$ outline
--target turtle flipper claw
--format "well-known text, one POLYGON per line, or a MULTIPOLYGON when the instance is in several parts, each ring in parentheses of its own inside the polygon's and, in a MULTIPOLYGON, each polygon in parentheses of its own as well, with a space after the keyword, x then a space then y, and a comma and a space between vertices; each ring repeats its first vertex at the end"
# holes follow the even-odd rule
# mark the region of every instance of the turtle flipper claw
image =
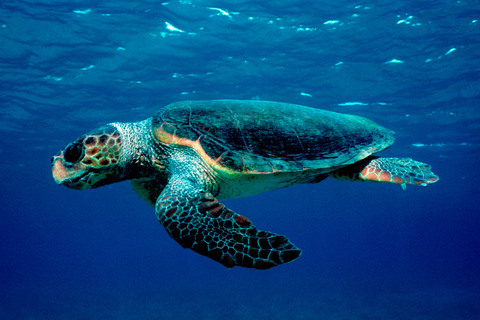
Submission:
POLYGON ((158 199, 156 205, 157 216, 160 222, 165 228, 172 238, 185 248, 189 248, 196 252, 214 260, 229 268, 236 266, 264 269, 268 269, 277 265, 295 260, 302 252, 284 236, 266 231, 260 231, 255 228, 250 220, 234 212, 218 202, 211 193, 199 192, 194 195, 176 193, 174 189, 167 186, 158 199))

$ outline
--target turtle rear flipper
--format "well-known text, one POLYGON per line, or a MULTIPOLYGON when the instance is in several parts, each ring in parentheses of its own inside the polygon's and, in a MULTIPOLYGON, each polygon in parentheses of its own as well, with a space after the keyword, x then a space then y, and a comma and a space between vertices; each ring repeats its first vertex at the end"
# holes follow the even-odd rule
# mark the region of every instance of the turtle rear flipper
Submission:
POLYGON ((430 165, 407 158, 382 158, 374 156, 370 156, 362 160, 328 174, 332 177, 339 180, 354 181, 381 182, 400 184, 404 190, 407 184, 414 185, 419 185, 426 186, 427 184, 437 182, 439 178, 431 170, 430 165))
POLYGON ((264 269, 268 269, 277 265, 295 260, 301 255, 301 250, 291 243, 286 237, 266 231, 260 231, 255 228, 251 221, 227 208, 216 200, 212 194, 194 188, 187 180, 183 180, 180 185, 170 182, 160 195, 156 203, 156 213, 159 220, 172 238, 185 248, 189 248, 196 252, 219 262, 229 268, 236 266, 264 269))

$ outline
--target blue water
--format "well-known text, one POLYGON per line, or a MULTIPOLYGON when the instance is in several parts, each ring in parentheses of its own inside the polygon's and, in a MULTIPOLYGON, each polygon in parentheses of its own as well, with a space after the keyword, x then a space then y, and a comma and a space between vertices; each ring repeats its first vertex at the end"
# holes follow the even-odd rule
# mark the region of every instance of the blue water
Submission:
POLYGON ((453 319, 480 319, 480 207, 478 161, 480 153, 480 4, 476 1, 372 1, 368 2, 279 0, 265 5, 265 1, 120 1, 4 0, 0 5, 0 206, 0 319, 453 319), (288 236, 304 252, 298 260, 266 271, 238 268, 229 270, 207 258, 181 248, 162 228, 150 207, 136 196, 127 182, 87 191, 77 191, 57 186, 50 175, 50 157, 82 133, 109 122, 144 120, 161 107, 173 101, 223 98, 275 100, 365 116, 395 131, 397 142, 381 155, 407 156, 430 164, 441 181, 427 187, 408 187, 406 191, 395 185, 341 182, 328 179, 316 185, 304 185, 224 202, 232 209, 252 220, 258 228, 288 236))

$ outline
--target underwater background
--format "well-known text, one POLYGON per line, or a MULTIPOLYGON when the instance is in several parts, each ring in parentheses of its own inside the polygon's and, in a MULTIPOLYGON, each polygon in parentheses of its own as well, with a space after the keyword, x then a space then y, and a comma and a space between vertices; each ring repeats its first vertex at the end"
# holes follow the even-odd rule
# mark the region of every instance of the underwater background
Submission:
POLYGON ((479 193, 480 115, 480 1, 310 1, 290 0, 268 1, 87 1, 5 0, 0 3, 0 319, 474 319, 480 319, 480 198, 479 193), (144 120, 169 102, 205 99, 255 99, 280 101, 364 116, 396 132, 396 144, 379 155, 407 157, 430 164, 441 180, 427 187, 408 186, 404 192, 399 185, 345 182, 328 179, 316 185, 303 185, 224 202, 228 207, 252 220, 257 228, 285 235, 304 252, 298 260, 266 271, 236 267, 230 270, 215 262, 177 245, 158 222, 153 209, 135 195, 127 181, 84 192, 57 186, 51 177, 50 158, 80 135, 107 123, 144 120))

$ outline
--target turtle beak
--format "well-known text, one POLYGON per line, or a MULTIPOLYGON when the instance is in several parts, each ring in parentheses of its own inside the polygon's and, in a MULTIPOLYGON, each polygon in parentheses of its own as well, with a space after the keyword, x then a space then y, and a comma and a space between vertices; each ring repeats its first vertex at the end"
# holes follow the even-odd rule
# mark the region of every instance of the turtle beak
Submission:
POLYGON ((64 164, 62 152, 61 151, 59 155, 55 155, 52 159, 52 174, 55 181, 58 185, 61 185, 70 175, 64 164))
POLYGON ((65 161, 63 155, 63 151, 61 151, 52 158, 52 175, 55 181, 59 185, 64 185, 70 188, 75 189, 84 189, 84 184, 82 181, 85 176, 85 166, 79 163, 71 164, 65 161))

